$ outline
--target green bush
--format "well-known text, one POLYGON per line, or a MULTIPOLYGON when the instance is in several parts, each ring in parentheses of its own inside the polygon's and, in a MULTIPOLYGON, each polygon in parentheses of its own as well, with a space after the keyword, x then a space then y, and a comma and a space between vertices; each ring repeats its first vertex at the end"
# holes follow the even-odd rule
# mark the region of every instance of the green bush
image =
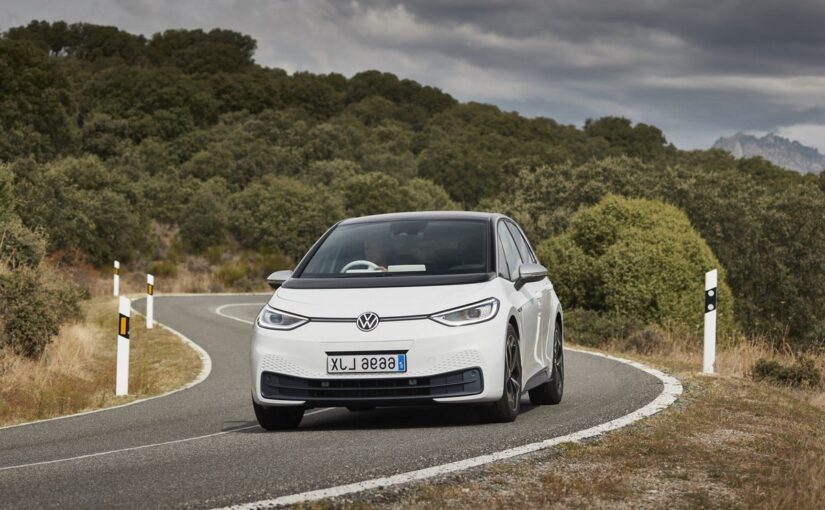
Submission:
POLYGON ((79 303, 84 294, 75 284, 64 281, 42 268, 21 267, 12 271, 5 268, 0 271, 0 323, 2 327, 0 334, 0 345, 17 354, 35 358, 39 357, 58 332, 62 325, 77 318, 80 312, 79 303))
POLYGON ((781 385, 787 385, 797 387, 819 387, 822 381, 820 372, 811 358, 804 357, 800 357, 791 365, 784 365, 774 360, 769 360, 761 358, 756 362, 752 370, 752 376, 755 380, 768 382, 781 385))
POLYGON ((565 337, 578 344, 591 347, 598 347, 608 341, 614 340, 623 341, 644 326, 632 317, 626 315, 606 313, 578 308, 565 311, 564 315, 565 337))
POLYGON ((177 274, 177 267, 174 263, 167 261, 156 261, 149 264, 147 270, 148 273, 153 275, 158 278, 174 278, 177 274))
POLYGON ((201 252, 224 241, 228 219, 228 213, 226 207, 226 183, 220 177, 201 186, 184 209, 180 223, 179 236, 184 245, 192 251, 201 252))
POLYGON ((12 268, 24 267, 37 267, 45 256, 46 248, 46 240, 44 236, 25 228, 20 220, 15 217, 5 222, 0 222, 0 262, 7 264, 12 268))
POLYGON ((459 210, 459 205, 451 199, 448 193, 440 186, 427 179, 416 178, 409 181, 403 188, 409 202, 409 210, 420 211, 432 211, 455 210, 459 210))
POLYGON ((352 176, 342 183, 345 210, 349 216, 362 216, 385 213, 407 211, 411 206, 408 194, 395 178, 382 173, 374 172, 352 176))
POLYGON ((291 178, 281 177, 270 177, 254 183, 229 198, 229 230, 242 247, 256 250, 282 253, 293 259, 300 259, 323 232, 344 216, 339 196, 329 191, 326 187, 309 185, 291 178))
MULTIPOLYGON (((608 195, 596 205, 582 209, 574 215, 567 231, 540 244, 538 248, 539 257, 547 267, 563 303, 569 309, 582 309, 598 314, 611 321, 624 317, 642 326, 657 325, 693 333, 701 332, 703 313, 704 273, 711 269, 719 269, 717 329, 723 335, 731 331, 733 302, 722 268, 704 241, 693 229, 684 213, 676 208, 661 202, 608 195)), ((590 326, 591 334, 604 337, 605 332, 590 326)))
POLYGON ((230 262, 219 267, 216 272, 216 276, 223 285, 229 287, 237 286, 241 281, 245 279, 247 275, 247 265, 239 262, 230 262))

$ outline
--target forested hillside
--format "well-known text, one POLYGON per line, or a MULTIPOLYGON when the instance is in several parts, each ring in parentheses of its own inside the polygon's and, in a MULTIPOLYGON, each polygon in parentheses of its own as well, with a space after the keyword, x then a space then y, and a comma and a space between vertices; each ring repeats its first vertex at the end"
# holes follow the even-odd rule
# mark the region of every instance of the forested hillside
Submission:
MULTIPOLYGON (((820 345, 825 337, 825 176, 800 176, 759 159, 736 160, 722 151, 680 151, 668 143, 659 128, 619 118, 591 119, 581 129, 544 118, 528 118, 484 104, 461 103, 443 91, 378 71, 366 71, 351 77, 287 72, 255 64, 255 40, 231 31, 172 30, 147 38, 104 26, 34 22, 8 30, 0 40, 0 213, 5 237, 46 239, 50 263, 65 267, 87 263, 106 268, 116 258, 135 266, 171 272, 184 257, 197 256, 218 262, 222 254, 243 253, 246 258, 285 264, 295 261, 326 228, 345 216, 414 209, 485 209, 509 213, 526 228, 534 243, 563 234, 577 209, 595 204, 608 194, 660 200, 681 208, 723 266, 734 297, 736 322, 744 331, 803 346, 820 345), (19 219, 27 229, 7 227, 19 219)), ((553 280, 565 280, 557 267, 549 267, 553 280)))

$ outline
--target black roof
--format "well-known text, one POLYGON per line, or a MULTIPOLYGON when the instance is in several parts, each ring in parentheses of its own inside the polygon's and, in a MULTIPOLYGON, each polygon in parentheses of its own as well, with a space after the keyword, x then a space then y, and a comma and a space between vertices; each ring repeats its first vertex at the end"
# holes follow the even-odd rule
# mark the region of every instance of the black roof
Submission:
POLYGON ((457 220, 484 220, 491 221, 503 215, 497 213, 462 211, 428 211, 426 212, 407 212, 383 214, 359 217, 343 220, 340 224, 344 225, 349 224, 366 223, 380 221, 419 220, 446 220, 450 219, 457 220))

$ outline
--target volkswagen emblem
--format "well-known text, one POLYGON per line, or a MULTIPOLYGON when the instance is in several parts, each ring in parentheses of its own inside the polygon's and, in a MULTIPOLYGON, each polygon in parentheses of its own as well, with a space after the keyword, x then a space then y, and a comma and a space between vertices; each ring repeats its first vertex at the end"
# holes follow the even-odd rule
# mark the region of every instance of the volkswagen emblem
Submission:
POLYGON ((378 315, 372 312, 365 312, 358 316, 356 320, 356 324, 359 329, 366 332, 374 330, 378 325, 380 320, 378 315))

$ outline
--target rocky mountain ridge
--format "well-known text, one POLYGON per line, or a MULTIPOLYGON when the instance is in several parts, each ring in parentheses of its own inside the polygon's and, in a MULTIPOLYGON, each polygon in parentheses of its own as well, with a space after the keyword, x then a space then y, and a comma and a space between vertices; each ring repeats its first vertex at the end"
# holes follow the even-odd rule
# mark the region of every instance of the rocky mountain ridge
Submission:
POLYGON ((745 134, 740 132, 730 137, 720 137, 711 148, 724 150, 731 153, 735 158, 759 156, 781 167, 801 173, 820 173, 825 167, 825 157, 816 149, 771 133, 759 138, 753 135, 745 134))

